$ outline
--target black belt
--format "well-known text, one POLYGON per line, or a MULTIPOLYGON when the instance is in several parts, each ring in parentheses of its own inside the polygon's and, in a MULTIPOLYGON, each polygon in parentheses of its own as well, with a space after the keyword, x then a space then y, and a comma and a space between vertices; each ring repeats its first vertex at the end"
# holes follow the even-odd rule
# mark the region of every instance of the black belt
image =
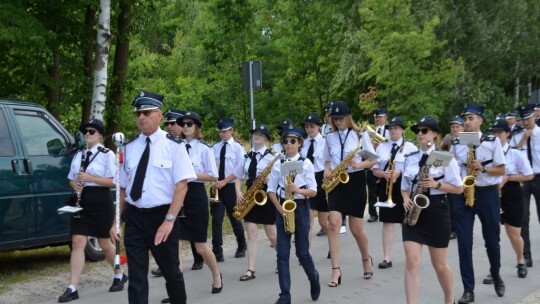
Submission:
POLYGON ((498 184, 494 184, 496 185, 484 186, 477 186, 474 188, 478 191, 486 191, 495 190, 499 188, 498 184))
POLYGON ((155 207, 147 208, 140 208, 135 206, 131 204, 128 204, 129 208, 140 213, 154 213, 158 212, 162 213, 167 211, 169 209, 170 205, 168 204, 155 207))

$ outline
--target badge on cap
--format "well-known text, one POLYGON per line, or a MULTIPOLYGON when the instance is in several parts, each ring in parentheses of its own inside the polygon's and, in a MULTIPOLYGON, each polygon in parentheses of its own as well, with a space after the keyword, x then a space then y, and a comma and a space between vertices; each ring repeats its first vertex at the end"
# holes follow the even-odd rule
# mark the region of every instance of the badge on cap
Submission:
POLYGON ((144 91, 141 91, 140 93, 140 97, 144 97, 145 95, 144 91))
POLYGON ((420 121, 420 122, 424 122, 425 121, 425 117, 423 117, 420 121))
POLYGON ((308 119, 311 120, 312 118, 311 114, 309 117, 308 115, 308 119))
POLYGON ((335 112, 338 113, 339 111, 339 107, 336 107, 335 112))
POLYGON ((294 127, 291 123, 288 127, 289 129, 293 129, 294 127))

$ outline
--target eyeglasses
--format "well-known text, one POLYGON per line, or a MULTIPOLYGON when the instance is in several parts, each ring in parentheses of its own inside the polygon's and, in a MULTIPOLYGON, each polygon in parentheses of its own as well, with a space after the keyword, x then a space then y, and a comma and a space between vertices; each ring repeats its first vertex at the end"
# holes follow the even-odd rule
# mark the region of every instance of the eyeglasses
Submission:
POLYGON ((164 125, 167 126, 173 126, 177 123, 173 121, 174 122, 165 122, 164 125))
POLYGON ((194 124, 194 122, 193 121, 185 122, 183 121, 178 124, 182 127, 186 127, 187 126, 189 128, 193 126, 194 124))
POLYGON ((289 143, 294 145, 294 143, 295 145, 297 141, 298 140, 293 138, 289 139, 286 138, 282 140, 283 145, 285 145, 289 144, 289 143))
POLYGON ((136 117, 141 117, 139 116, 144 115, 146 117, 150 116, 153 113, 158 111, 139 111, 135 112, 135 114, 136 117))
POLYGON ((421 133, 423 134, 427 134, 427 132, 431 129, 425 128, 421 128, 423 129, 415 129, 417 130, 413 133, 417 134, 421 133))
POLYGON ((87 129, 85 130, 84 130, 83 134, 85 134, 90 133, 88 134, 93 135, 98 131, 94 129, 87 129))

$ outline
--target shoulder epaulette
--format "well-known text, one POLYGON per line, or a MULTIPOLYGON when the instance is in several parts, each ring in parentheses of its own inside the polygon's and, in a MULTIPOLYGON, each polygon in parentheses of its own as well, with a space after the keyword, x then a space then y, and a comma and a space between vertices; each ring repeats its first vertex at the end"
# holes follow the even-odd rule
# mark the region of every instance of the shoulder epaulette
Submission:
POLYGON ((420 152, 419 150, 412 152, 405 155, 404 156, 404 157, 408 157, 412 155, 416 154, 420 152))
POLYGON ((130 143, 134 141, 134 140, 138 138, 138 136, 128 141, 123 144, 125 146, 130 143))
POLYGON ((495 141, 496 137, 497 136, 491 135, 486 135, 482 136, 481 140, 482 142, 485 141, 490 142, 495 141))
POLYGON ((523 132, 525 129, 524 127, 520 126, 516 126, 511 132, 512 136, 513 135, 523 132))
POLYGON ((184 142, 183 141, 181 138, 177 138, 169 134, 166 135, 167 139, 171 140, 179 144, 180 143, 184 142))
POLYGON ((523 151, 526 149, 515 146, 512 146, 511 149, 515 149, 519 151, 523 151))
POLYGON ((107 153, 111 150, 110 149, 100 146, 98 147, 98 151, 106 154, 107 153))
POLYGON ((210 148, 212 148, 212 145, 209 144, 201 140, 199 142, 204 145, 205 145, 210 148))

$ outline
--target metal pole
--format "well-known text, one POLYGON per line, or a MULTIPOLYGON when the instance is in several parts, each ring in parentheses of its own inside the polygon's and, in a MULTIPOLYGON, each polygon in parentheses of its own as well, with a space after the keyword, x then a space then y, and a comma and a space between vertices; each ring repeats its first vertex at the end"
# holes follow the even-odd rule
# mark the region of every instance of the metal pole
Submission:
POLYGON ((254 103, 253 88, 253 70, 252 72, 253 66, 253 61, 249 61, 249 81, 250 87, 249 91, 250 93, 250 109, 251 125, 251 129, 254 130, 256 126, 255 122, 254 113, 254 106, 253 101, 254 103))

